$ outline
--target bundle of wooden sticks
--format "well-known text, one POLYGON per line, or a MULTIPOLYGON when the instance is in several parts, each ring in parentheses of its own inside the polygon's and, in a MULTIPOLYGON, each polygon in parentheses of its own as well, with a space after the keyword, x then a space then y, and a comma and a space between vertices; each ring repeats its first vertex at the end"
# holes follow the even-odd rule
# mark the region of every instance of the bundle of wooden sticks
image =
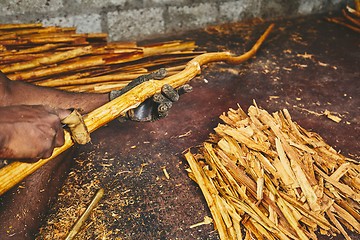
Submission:
POLYGON ((51 26, 46 28, 40 24, 0 24, 0 70, 13 80, 20 80, 30 82, 36 85, 52 87, 70 91, 85 92, 107 92, 120 89, 133 79, 148 72, 161 67, 167 67, 168 75, 172 75, 184 69, 185 63, 202 52, 195 52, 195 42, 174 41, 157 43, 149 45, 139 46, 134 42, 107 42, 107 34, 101 33, 77 33, 74 27, 63 28, 51 26))

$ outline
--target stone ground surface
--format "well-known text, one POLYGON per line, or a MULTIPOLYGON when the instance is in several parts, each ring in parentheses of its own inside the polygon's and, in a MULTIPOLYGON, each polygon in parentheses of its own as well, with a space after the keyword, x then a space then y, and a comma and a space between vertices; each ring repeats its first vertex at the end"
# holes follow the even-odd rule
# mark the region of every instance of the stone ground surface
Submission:
MULTIPOLYGON (((256 56, 244 64, 233 66, 222 63, 214 63, 204 66, 202 74, 190 82, 195 90, 183 96, 174 106, 168 117, 153 123, 114 122, 92 134, 92 143, 80 148, 75 158, 76 162, 45 225, 43 225, 41 239, 47 236, 60 237, 68 230, 60 227, 70 227, 74 218, 86 207, 98 187, 105 188, 105 195, 80 234, 79 239, 92 239, 104 237, 111 239, 219 239, 213 225, 205 225, 195 228, 188 228, 193 224, 201 222, 205 216, 210 216, 207 206, 197 185, 189 179, 186 173, 187 164, 182 155, 185 149, 201 144, 208 136, 219 122, 218 116, 229 108, 236 108, 236 104, 240 104, 245 111, 255 99, 259 106, 271 112, 287 107, 295 122, 307 129, 317 132, 331 145, 346 156, 360 160, 360 121, 359 117, 360 91, 359 71, 360 57, 359 35, 345 28, 326 22, 323 15, 297 19, 277 21, 275 29, 256 56), (336 123, 323 116, 314 115, 310 111, 320 113, 327 109, 342 118, 341 123, 336 123), (170 179, 165 178, 164 169, 168 172, 170 179)), ((209 51, 229 51, 240 54, 250 47, 269 23, 259 23, 249 24, 239 23, 213 27, 198 31, 193 31, 177 36, 177 39, 195 40, 200 48, 209 51)), ((351 234, 355 240, 358 235, 351 234)), ((320 239, 329 239, 325 236, 320 239)))

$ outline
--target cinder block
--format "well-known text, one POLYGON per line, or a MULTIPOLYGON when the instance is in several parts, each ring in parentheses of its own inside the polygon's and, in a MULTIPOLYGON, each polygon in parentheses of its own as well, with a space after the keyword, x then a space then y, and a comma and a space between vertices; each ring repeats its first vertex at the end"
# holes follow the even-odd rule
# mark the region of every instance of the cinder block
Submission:
POLYGON ((197 1, 199 0, 196 0, 162 0, 145 0, 144 3, 145 6, 163 6, 167 5, 176 6, 183 5, 181 6, 188 5, 197 1))
POLYGON ((283 0, 273 0, 271 1, 262 1, 260 13, 260 16, 266 19, 267 18, 271 18, 283 16, 289 16, 287 17, 293 16, 297 16, 293 14, 297 14, 297 10, 299 5, 299 0, 295 1, 283 0))
POLYGON ((132 10, 117 12, 119 11, 110 12, 107 14, 108 28, 109 36, 111 40, 116 41, 140 40, 152 35, 158 35, 164 33, 164 23, 163 14, 164 10, 161 8, 148 8, 144 9, 132 10))
POLYGON ((42 23, 46 26, 55 26, 53 25, 64 27, 75 27, 77 28, 77 32, 82 33, 98 32, 102 32, 101 23, 101 16, 98 14, 93 13, 95 14, 88 14, 72 16, 67 16, 55 17, 42 20, 42 23))
POLYGON ((261 0, 238 0, 240 1, 235 1, 225 2, 221 3, 219 9, 220 9, 220 13, 219 14, 221 22, 228 22, 239 21, 241 20, 259 16, 260 12, 261 0))
POLYGON ((124 7, 125 3, 130 1, 128 0, 76 0, 72 2, 75 2, 87 8, 92 8, 97 9, 109 6, 109 5, 113 5, 121 7, 124 7))
POLYGON ((300 1, 298 12, 300 14, 310 14, 316 12, 321 12, 321 8, 323 7, 324 1, 322 0, 300 0, 299 3, 300 1))
POLYGON ((198 5, 184 6, 172 6, 168 8, 168 17, 166 23, 166 32, 169 33, 178 32, 193 29, 200 28, 205 26, 209 24, 214 24, 218 18, 218 10, 216 4, 206 3, 196 4, 198 5))
POLYGON ((56 11, 62 8, 63 6, 62 0, 25 0, 17 1, 11 0, 13 1, 0 1, 0 15, 4 16, 9 15, 14 15, 23 14, 27 13, 30 17, 31 15, 35 16, 38 14, 49 12, 56 11))
POLYGON ((336 10, 343 8, 344 8, 347 3, 347 1, 341 0, 300 0, 298 9, 297 13, 301 15, 306 15, 310 14, 319 13, 327 11, 336 10))

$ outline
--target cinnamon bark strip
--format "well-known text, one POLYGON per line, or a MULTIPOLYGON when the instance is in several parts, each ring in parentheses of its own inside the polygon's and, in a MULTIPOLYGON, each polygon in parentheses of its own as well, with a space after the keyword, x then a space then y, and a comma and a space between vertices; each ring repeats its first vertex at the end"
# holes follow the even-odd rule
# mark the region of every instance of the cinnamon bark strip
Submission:
POLYGON ((38 28, 42 27, 42 24, 40 23, 31 23, 27 24, 22 23, 18 24, 0 24, 0 30, 8 30, 12 29, 27 28, 38 28))
POLYGON ((346 8, 348 12, 358 17, 360 17, 360 11, 358 10, 356 10, 352 8, 349 6, 346 7, 346 8))
POLYGON ((305 172, 301 169, 301 163, 298 154, 292 148, 288 143, 284 135, 280 130, 279 126, 272 120, 270 115, 264 110, 260 110, 259 118, 262 122, 270 127, 275 134, 280 140, 280 144, 283 148, 287 156, 289 157, 292 170, 296 177, 296 180, 300 186, 310 206, 313 211, 319 211, 320 207, 317 201, 317 197, 314 191, 309 182, 305 172))
POLYGON ((16 34, 17 36, 22 37, 29 38, 30 36, 33 37, 38 36, 38 37, 44 34, 46 36, 50 35, 54 33, 63 33, 68 34, 75 33, 76 29, 74 28, 63 28, 51 26, 49 27, 36 28, 26 29, 12 29, 11 32, 16 34))
POLYGON ((113 90, 119 90, 123 88, 129 83, 132 81, 130 80, 128 81, 113 82, 99 83, 83 85, 77 85, 60 87, 57 89, 60 89, 73 92, 83 92, 102 93, 107 93, 113 90))
POLYGON ((40 86, 55 87, 67 86, 82 85, 87 84, 85 85, 96 83, 101 83, 119 81, 128 81, 136 78, 145 73, 119 73, 117 74, 107 75, 95 77, 90 77, 77 79, 73 80, 74 79, 66 80, 60 79, 45 81, 39 82, 35 82, 35 84, 40 86))
POLYGON ((65 239, 66 240, 71 240, 75 238, 75 237, 81 229, 87 219, 90 215, 92 211, 96 206, 103 196, 104 194, 104 189, 100 188, 97 192, 92 200, 84 212, 79 218, 74 225, 67 235, 65 239))
MULTIPOLYGON (((68 78, 49 79, 41 81, 39 81, 33 83, 40 86, 55 87, 71 86, 80 85, 87 85, 97 83, 106 83, 120 81, 129 81, 136 78, 141 75, 147 73, 148 71, 144 69, 136 69, 136 71, 127 72, 120 69, 117 70, 118 73, 112 74, 107 74, 115 71, 116 70, 110 71, 102 72, 100 76, 93 76, 97 74, 83 73, 85 74, 79 74, 80 78, 75 78, 76 75, 68 78), (81 75, 84 76, 85 77, 81 77, 81 75)), ((170 70, 168 70, 168 75, 172 75, 180 71, 170 71, 174 68, 166 68, 170 70)))
POLYGON ((348 20, 354 24, 358 27, 360 27, 360 20, 358 20, 352 17, 343 9, 342 12, 344 17, 348 20))
POLYGON ((52 64, 76 57, 85 55, 91 53, 92 49, 93 49, 92 46, 85 46, 87 47, 82 47, 77 49, 65 52, 55 54, 48 56, 37 58, 31 61, 16 63, 10 65, 1 69, 2 72, 6 74, 18 71, 26 70, 29 69, 45 65, 49 65, 52 64))
POLYGON ((16 34, 11 32, 12 33, 2 33, 2 35, 0 31, 1 36, 0 34, 0 40, 7 40, 11 39, 13 40, 17 38, 17 35, 16 34))
POLYGON ((47 44, 43 45, 30 48, 18 50, 16 52, 12 51, 8 51, 3 53, 0 53, 0 56, 9 55, 26 54, 39 53, 44 52, 58 48, 62 46, 64 46, 64 44, 47 44))
POLYGON ((358 193, 355 191, 349 186, 337 181, 332 178, 328 176, 324 173, 319 168, 315 167, 315 171, 324 178, 324 180, 331 184, 332 185, 348 197, 349 197, 355 201, 360 202, 360 193, 358 193))
POLYGON ((339 20, 335 18, 326 18, 327 21, 339 24, 340 25, 342 25, 350 29, 359 33, 360 33, 360 28, 353 26, 343 21, 339 20))
POLYGON ((345 238, 347 240, 352 240, 347 233, 343 227, 335 217, 333 213, 329 210, 327 210, 326 213, 330 220, 330 221, 334 223, 334 225, 338 228, 345 238))
POLYGON ((193 156, 190 152, 186 152, 188 153, 185 153, 185 157, 188 162, 193 173, 196 181, 202 191, 206 201, 212 214, 214 218, 213 218, 221 239, 229 239, 225 224, 223 220, 222 216, 219 210, 216 206, 215 197, 217 194, 217 190, 210 184, 202 171, 202 170, 196 162, 195 158, 193 156))
POLYGON ((83 38, 87 40, 91 39, 92 41, 99 42, 103 42, 105 43, 108 36, 106 33, 75 33, 75 29, 71 32, 61 31, 64 29, 60 29, 60 31, 58 31, 39 33, 35 33, 23 36, 21 36, 22 39, 29 40, 29 41, 36 40, 42 40, 58 38, 60 39, 63 38, 71 38, 75 39, 79 38, 83 38))
POLYGON ((19 64, 22 62, 26 62, 32 60, 36 58, 42 57, 46 57, 52 54, 48 53, 39 53, 33 54, 29 53, 27 54, 14 54, 10 55, 0 56, 0 69, 4 68, 12 64, 19 64))

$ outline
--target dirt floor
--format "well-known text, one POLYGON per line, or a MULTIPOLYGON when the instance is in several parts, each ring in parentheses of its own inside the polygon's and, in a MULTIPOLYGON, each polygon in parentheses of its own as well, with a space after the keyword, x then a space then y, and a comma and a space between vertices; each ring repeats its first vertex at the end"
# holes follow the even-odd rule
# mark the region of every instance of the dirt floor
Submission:
MULTIPOLYGON (((152 123, 114 122, 92 134, 92 143, 79 148, 75 160, 75 164, 38 238, 58 239, 63 237, 79 215, 86 207, 99 187, 105 188, 105 195, 79 235, 79 239, 219 239, 213 224, 190 228, 193 224, 203 221, 204 217, 210 215, 199 188, 186 174, 187 164, 181 153, 186 149, 200 144, 207 139, 212 130, 219 122, 218 115, 239 103, 245 111, 254 99, 258 105, 270 112, 285 108, 289 110, 294 120, 306 129, 317 132, 331 145, 346 156, 360 160, 360 97, 359 67, 360 63, 360 47, 359 34, 343 27, 325 21, 323 15, 304 18, 276 21, 276 27, 255 58, 235 67, 221 62, 205 65, 202 74, 190 82, 195 91, 182 96, 167 118, 152 123), (337 123, 320 114, 326 110, 342 118, 341 122, 337 123), (164 175, 165 171, 169 174, 169 179, 164 175)), ((251 23, 237 23, 211 27, 198 31, 188 32, 166 39, 178 39, 195 40, 200 48, 209 51, 230 51, 241 55, 249 48, 269 23, 256 21, 251 23)), ((352 234, 355 240, 359 235, 352 234)))

